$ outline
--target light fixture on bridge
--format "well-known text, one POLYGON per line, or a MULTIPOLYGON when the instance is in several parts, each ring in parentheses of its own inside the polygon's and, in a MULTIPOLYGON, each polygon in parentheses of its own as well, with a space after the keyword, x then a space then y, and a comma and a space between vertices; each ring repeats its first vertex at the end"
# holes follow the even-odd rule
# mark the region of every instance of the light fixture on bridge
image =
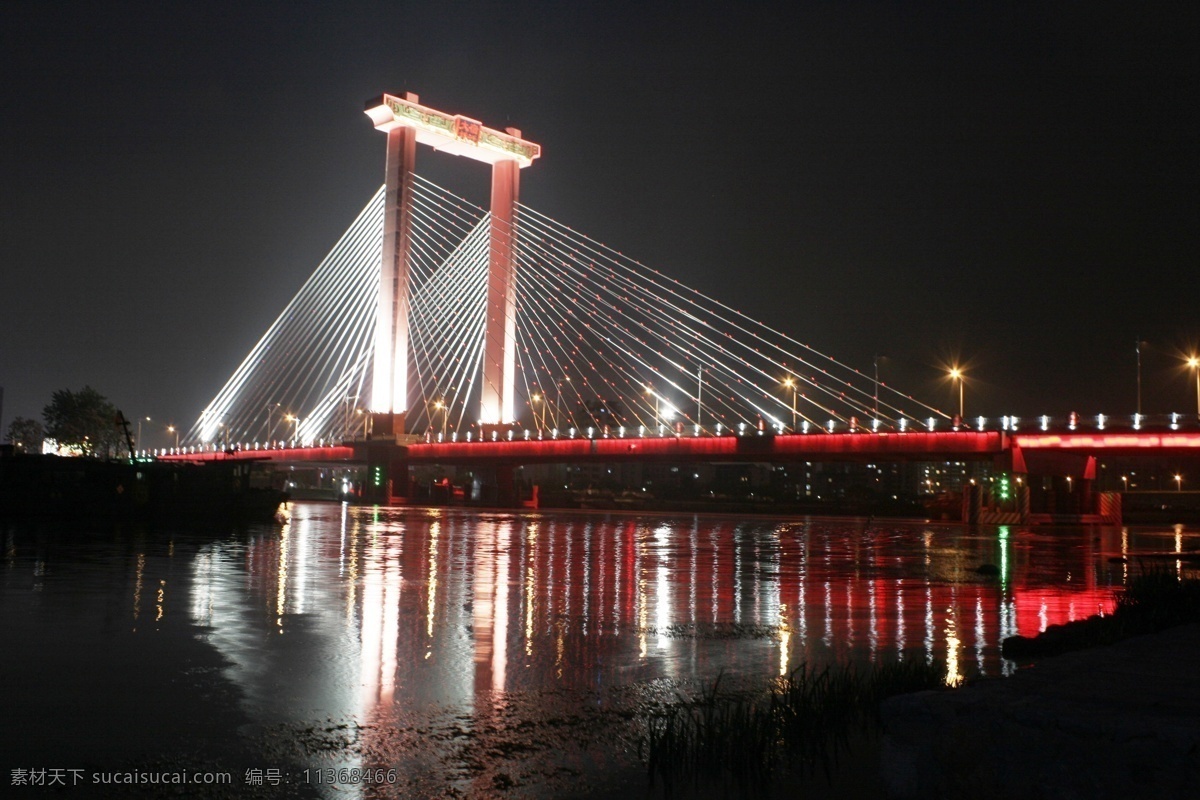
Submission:
POLYGON ((908 421, 905 417, 901 417, 898 422, 899 430, 902 433, 906 431, 908 421))
POLYGON ((986 419, 982 415, 977 418, 977 430, 981 432, 985 430, 986 419))
POLYGON ((1139 413, 1133 413, 1133 426, 1134 430, 1140 430, 1143 415, 1139 413))
POLYGON ((1097 426, 1099 430, 1104 430, 1106 426, 1107 416, 1100 412, 1097 416, 1097 426))
POLYGON ((1179 420, 1180 414, 1176 412, 1172 412, 1170 416, 1170 426, 1171 430, 1179 430, 1179 420))
POLYGON ((1040 427, 1042 431, 1047 431, 1049 428, 1049 415, 1042 415, 1040 419, 1040 427))
POLYGON ((929 417, 927 421, 927 426, 929 431, 932 432, 935 430, 936 420, 934 417, 929 417))

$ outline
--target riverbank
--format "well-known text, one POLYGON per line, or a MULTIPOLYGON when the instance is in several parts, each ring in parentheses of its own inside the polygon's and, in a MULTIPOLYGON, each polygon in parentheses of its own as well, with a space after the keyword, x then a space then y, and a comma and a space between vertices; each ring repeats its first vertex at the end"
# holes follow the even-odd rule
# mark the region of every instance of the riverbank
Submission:
POLYGON ((1016 797, 1157 798, 1190 796, 1200 784, 1200 638, 1200 624, 1191 624, 1109 645, 1046 658, 1008 678, 982 681, 954 692, 926 692, 892 698, 883 703, 882 774, 889 798, 931 797, 984 799, 1016 797))

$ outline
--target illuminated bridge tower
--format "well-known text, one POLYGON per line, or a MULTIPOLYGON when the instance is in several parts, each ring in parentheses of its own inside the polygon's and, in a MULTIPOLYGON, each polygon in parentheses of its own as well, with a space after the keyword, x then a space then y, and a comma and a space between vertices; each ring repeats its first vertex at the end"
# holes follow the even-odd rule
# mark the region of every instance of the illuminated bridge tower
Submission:
POLYGON ((365 110, 377 129, 387 133, 385 217, 371 403, 376 433, 402 433, 404 414, 407 408, 410 236, 416 143, 426 144, 440 151, 492 164, 490 244, 480 420, 488 425, 515 420, 515 227, 520 171, 540 155, 540 146, 522 139, 519 130, 496 131, 462 115, 450 115, 418 104, 418 96, 409 92, 401 97, 386 94, 367 103, 365 110))

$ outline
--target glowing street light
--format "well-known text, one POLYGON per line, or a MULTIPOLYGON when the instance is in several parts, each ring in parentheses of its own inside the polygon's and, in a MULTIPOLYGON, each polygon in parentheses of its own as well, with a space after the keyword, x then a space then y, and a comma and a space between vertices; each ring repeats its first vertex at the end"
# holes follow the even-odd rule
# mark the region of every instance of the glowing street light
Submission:
POLYGON ((795 432, 797 425, 797 385, 795 380, 790 376, 781 381, 783 385, 791 389, 792 397, 792 431, 795 432))
POLYGON ((963 372, 958 366, 950 368, 949 375, 952 381, 956 382, 958 386, 959 402, 959 415, 960 420, 964 419, 964 385, 963 372))
POLYGON ((539 422, 539 414, 537 404, 543 403, 544 399, 539 393, 535 392, 530 396, 530 401, 533 406, 533 412, 535 424, 539 430, 544 429, 545 425, 544 426, 545 404, 542 405, 541 410, 542 419, 539 422))
POLYGON ((300 418, 298 416, 288 413, 284 418, 286 421, 294 424, 293 435, 293 440, 298 439, 298 430, 300 422, 300 418))
POLYGON ((1187 366, 1193 370, 1195 376, 1197 391, 1197 416, 1200 417, 1200 357, 1193 355, 1187 359, 1187 366))
POLYGON ((175 449, 178 450, 179 444, 179 432, 175 425, 168 425, 167 430, 168 433, 173 433, 175 437, 175 449))
POLYGON ((448 407, 441 398, 433 403, 434 409, 442 412, 441 438, 444 440, 446 435, 448 412, 448 407))
POLYGON ((1177 485, 1177 491, 1181 491, 1182 475, 1178 473, 1174 475, 1174 479, 1177 485))

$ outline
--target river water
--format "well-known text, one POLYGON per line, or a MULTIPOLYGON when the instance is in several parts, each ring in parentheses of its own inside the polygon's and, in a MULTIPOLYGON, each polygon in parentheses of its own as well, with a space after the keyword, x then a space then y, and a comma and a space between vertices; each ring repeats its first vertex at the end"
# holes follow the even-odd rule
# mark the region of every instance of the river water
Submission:
POLYGON ((110 771, 228 770, 232 784, 225 796, 377 797, 584 797, 644 791, 637 752, 639 710, 661 700, 702 691, 719 677, 729 685, 755 686, 800 667, 921 658, 944 665, 947 680, 1008 674, 1016 667, 999 656, 1001 639, 1108 610, 1141 554, 1180 552, 1200 546, 1195 528, 1059 528, 981 527, 884 520, 375 508, 297 502, 284 523, 228 530, 82 532, 61 527, 5 528, 0 600, 3 785, 17 779, 16 770, 42 770, 104 797, 115 793, 96 778, 110 771))

